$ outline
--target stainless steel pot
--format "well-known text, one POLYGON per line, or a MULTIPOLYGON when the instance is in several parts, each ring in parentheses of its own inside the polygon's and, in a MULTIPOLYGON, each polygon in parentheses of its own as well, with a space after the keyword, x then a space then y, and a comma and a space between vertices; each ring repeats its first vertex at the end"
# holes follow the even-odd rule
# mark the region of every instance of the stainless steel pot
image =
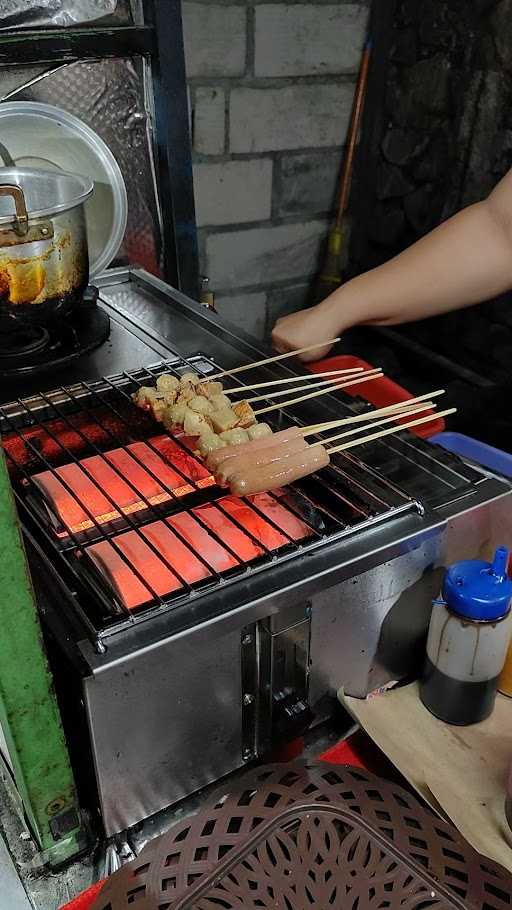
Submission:
POLYGON ((0 314, 43 324, 67 312, 80 302, 88 281, 89 269, 84 202, 92 194, 94 186, 91 179, 66 173, 19 168, 0 168, 0 314))

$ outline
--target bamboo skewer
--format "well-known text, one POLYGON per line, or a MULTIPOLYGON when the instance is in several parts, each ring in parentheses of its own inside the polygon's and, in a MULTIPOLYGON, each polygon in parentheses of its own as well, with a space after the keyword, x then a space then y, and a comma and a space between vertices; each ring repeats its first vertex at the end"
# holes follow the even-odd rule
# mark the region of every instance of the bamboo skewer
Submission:
POLYGON ((303 428, 303 435, 312 435, 327 431, 345 425, 372 419, 389 414, 395 413, 400 417, 400 412, 409 407, 428 399, 428 404, 433 399, 445 393, 443 388, 438 390, 422 395, 406 401, 387 406, 377 410, 325 423, 312 425, 303 428))
POLYGON ((365 372, 363 367, 354 367, 356 368, 334 370, 306 375, 298 375, 283 379, 273 380, 247 385, 243 385, 223 390, 223 394, 227 395, 237 393, 243 393, 257 389, 270 386, 286 384, 302 381, 309 381, 323 377, 331 376, 333 383, 338 376, 361 373, 365 372))
MULTIPOLYGON (((291 389, 282 390, 275 392, 271 391, 246 400, 251 406, 256 403, 262 401, 266 401, 273 398, 309 390, 321 388, 329 388, 333 391, 345 387, 346 383, 339 383, 333 384, 332 380, 323 380, 317 383, 311 383, 291 389)), ((375 378, 382 375, 382 370, 379 368, 362 373, 356 378, 370 377, 375 378)))
POLYGON ((452 408, 438 412, 432 415, 414 420, 402 425, 368 435, 368 436, 347 442, 328 450, 329 456, 356 446, 380 439, 389 435, 395 434, 409 428, 423 424, 456 413, 457 408, 452 408))
MULTIPOLYGON (((427 410, 431 410, 436 407, 432 402, 428 402, 414 406, 405 412, 398 411, 388 416, 375 420, 372 424, 368 424, 364 426, 358 426, 354 428, 335 435, 325 440, 321 439, 311 444, 311 447, 330 444, 338 440, 358 433, 362 433, 372 429, 375 427, 394 422, 395 421, 418 414, 427 410)), ((436 418, 437 414, 433 413, 432 419, 436 418)), ((402 427, 406 425, 402 424, 402 427)))
MULTIPOLYGON (((329 387, 320 389, 305 395, 282 402, 254 411, 254 416, 259 416, 270 412, 277 409, 281 409, 331 392, 334 390, 329 382, 329 387)), ((355 379, 337 386, 336 389, 341 389, 376 379, 382 374, 378 374, 355 379)))
POLYGON ((259 367, 317 349, 321 347, 331 346, 340 341, 340 337, 328 340, 296 350, 264 359, 251 364, 239 366, 230 370, 226 370, 213 375, 203 377, 199 382, 203 382, 217 380, 224 376, 231 376, 240 372, 259 367))

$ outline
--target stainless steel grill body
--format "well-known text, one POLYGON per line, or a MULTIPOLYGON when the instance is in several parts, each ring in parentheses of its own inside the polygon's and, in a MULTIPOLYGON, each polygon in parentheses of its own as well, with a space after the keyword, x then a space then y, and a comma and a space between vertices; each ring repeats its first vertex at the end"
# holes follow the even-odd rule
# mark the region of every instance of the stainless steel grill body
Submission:
MULTIPOLYGON (((110 599, 76 563, 90 542, 91 534, 53 543, 30 496, 32 475, 46 468, 37 445, 15 486, 38 600, 51 642, 51 656, 69 737, 77 748, 77 762, 92 763, 104 827, 108 835, 121 831, 267 751, 280 737, 291 736, 330 711, 333 697, 340 687, 359 697, 418 668, 432 597, 438 593, 440 571, 450 560, 490 550, 496 542, 507 542, 508 484, 474 470, 426 443, 405 434, 337 457, 331 469, 293 489, 286 504, 313 529, 309 538, 263 553, 259 559, 227 575, 214 573, 205 585, 185 585, 172 597, 159 597, 140 611, 116 610, 107 616, 101 604, 110 599)), ((113 322, 112 342, 75 365, 59 382, 29 380, 14 394, 5 389, 0 425, 5 436, 15 437, 58 418, 69 431, 77 411, 88 413, 94 423, 104 422, 100 403, 119 412, 132 389, 163 369, 213 371, 262 357, 253 340, 243 337, 216 317, 144 273, 117 271, 100 281, 102 304, 113 322)), ((276 427, 291 422, 318 423, 365 406, 335 393, 278 418, 276 427)), ((127 440, 115 438, 92 445, 86 438, 81 456, 102 453, 127 440)), ((293 375, 286 365, 258 370, 255 380, 293 375)), ((149 507, 127 522, 136 533, 154 516, 149 507)), ((222 509, 218 491, 193 489, 194 503, 204 497, 222 509)), ((92 538, 116 539, 117 528, 92 527, 92 538)), ((190 498, 171 504, 176 511, 190 509, 190 498)), ((55 433, 55 446, 62 446, 62 437, 55 433)))

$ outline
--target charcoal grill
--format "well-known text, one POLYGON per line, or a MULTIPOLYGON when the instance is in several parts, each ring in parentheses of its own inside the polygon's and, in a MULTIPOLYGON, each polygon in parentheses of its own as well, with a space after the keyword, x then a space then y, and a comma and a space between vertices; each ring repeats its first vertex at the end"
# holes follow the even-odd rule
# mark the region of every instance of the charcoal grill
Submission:
MULTIPOLYGON (((163 372, 211 374, 264 356, 251 340, 155 278, 137 270, 113 270, 101 280, 99 305, 110 318, 112 345, 92 353, 47 387, 32 376, 4 390, 0 428, 74 766, 89 804, 99 806, 106 834, 113 835, 261 754, 275 742, 298 733, 331 711, 332 697, 341 685, 356 696, 414 671, 443 565, 454 556, 474 555, 485 541, 492 547, 494 530, 510 488, 504 481, 485 475, 408 433, 335 456, 329 469, 275 493, 237 500, 218 487, 194 453, 193 441, 181 435, 170 438, 152 418, 133 407, 131 393, 163 372)), ((364 410, 364 402, 335 391, 319 400, 276 413, 275 430, 295 422, 305 425, 364 410)), ((293 369, 281 362, 251 371, 251 381, 291 377, 293 369)))

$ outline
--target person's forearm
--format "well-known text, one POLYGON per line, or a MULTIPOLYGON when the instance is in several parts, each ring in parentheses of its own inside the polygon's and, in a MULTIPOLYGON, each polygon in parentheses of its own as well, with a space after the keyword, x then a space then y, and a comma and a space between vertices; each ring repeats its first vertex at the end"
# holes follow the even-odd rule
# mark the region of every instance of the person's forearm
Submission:
POLYGON ((512 228, 500 208, 500 197, 497 204, 492 195, 488 201, 467 208, 395 258, 382 266, 358 277, 332 294, 321 306, 333 311, 339 318, 340 331, 353 324, 394 324, 421 319, 468 306, 492 298, 512 287, 512 228))

